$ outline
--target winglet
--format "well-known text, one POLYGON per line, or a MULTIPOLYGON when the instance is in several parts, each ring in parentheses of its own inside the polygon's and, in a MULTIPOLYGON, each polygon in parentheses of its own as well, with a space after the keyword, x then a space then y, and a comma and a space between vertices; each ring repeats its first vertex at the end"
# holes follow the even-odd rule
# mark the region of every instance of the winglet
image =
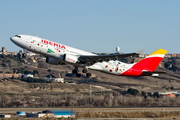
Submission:
POLYGON ((145 51, 143 50, 141 50, 134 53, 139 54, 140 54, 145 51))

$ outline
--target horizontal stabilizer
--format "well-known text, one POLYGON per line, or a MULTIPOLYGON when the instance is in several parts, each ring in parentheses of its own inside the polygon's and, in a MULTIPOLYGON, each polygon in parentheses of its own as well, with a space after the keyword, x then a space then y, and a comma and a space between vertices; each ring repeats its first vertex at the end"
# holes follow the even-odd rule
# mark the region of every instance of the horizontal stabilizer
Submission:
POLYGON ((143 71, 141 75, 142 76, 152 76, 154 74, 168 74, 166 72, 160 71, 156 71, 152 72, 148 71, 143 71))

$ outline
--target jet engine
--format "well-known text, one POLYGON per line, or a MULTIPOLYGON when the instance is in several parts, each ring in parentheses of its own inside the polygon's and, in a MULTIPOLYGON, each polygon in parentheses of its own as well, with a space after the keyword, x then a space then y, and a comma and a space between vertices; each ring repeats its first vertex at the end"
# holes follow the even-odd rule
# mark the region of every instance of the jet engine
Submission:
POLYGON ((50 57, 46 57, 46 63, 48 63, 54 65, 65 65, 65 63, 63 63, 56 59, 50 57))
POLYGON ((66 62, 73 63, 77 63, 78 61, 79 56, 69 54, 65 54, 64 57, 64 61, 66 62))

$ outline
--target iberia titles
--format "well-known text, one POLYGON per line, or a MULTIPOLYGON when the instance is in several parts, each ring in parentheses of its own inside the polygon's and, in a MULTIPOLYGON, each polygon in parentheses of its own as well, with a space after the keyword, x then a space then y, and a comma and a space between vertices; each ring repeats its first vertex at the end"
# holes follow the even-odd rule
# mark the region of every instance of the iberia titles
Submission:
POLYGON ((65 49, 67 48, 63 45, 56 43, 46 40, 42 39, 41 41, 42 43, 50 45, 58 48, 65 49))

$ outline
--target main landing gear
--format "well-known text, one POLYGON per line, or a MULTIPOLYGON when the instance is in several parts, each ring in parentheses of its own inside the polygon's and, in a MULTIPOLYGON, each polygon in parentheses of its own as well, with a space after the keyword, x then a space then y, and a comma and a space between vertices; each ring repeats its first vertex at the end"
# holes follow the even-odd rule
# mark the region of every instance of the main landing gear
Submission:
MULTIPOLYGON (((80 74, 77 67, 76 66, 74 70, 72 70, 73 75, 74 74, 76 74, 76 77, 81 77, 82 74, 80 74)), ((88 71, 88 68, 87 70, 86 68, 82 70, 82 72, 87 74, 86 75, 86 77, 90 77, 91 75, 91 73, 87 73, 88 71)))

